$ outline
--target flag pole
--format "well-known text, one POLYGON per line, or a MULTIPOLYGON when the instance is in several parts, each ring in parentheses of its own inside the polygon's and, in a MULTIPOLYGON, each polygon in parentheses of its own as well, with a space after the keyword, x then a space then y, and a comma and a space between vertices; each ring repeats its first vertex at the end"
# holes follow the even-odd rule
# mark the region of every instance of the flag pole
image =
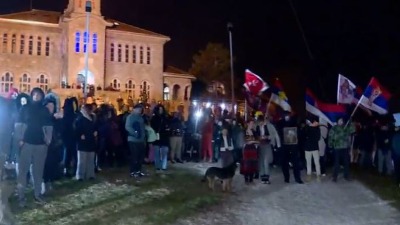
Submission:
POLYGON ((244 114, 245 122, 247 122, 248 116, 248 110, 247 103, 247 99, 245 99, 244 113, 245 115, 244 114))
POLYGON ((362 97, 361 97, 359 101, 353 111, 350 117, 345 126, 346 127, 347 127, 350 121, 354 115, 360 104, 360 101, 362 97))

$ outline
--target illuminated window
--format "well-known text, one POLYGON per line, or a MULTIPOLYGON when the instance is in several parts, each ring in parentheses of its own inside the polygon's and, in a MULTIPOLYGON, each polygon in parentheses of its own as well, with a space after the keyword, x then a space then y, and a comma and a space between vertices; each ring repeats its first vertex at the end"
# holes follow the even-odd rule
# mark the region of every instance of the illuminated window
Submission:
POLYGON ((86 32, 84 32, 83 39, 83 52, 86 53, 89 42, 89 34, 86 32))
POLYGON ((146 54, 147 58, 147 64, 150 64, 151 62, 151 51, 150 47, 147 47, 147 56, 146 54))
POLYGON ((114 50, 115 51, 114 45, 115 44, 111 43, 110 52, 110 60, 113 61, 115 60, 114 50))
POLYGON ((80 38, 81 34, 80 32, 76 32, 75 35, 75 52, 78 53, 80 52, 80 38))
POLYGON ((16 34, 13 34, 12 36, 11 49, 11 53, 15 53, 16 51, 16 40, 17 42, 16 38, 16 34))
POLYGON ((92 45, 94 46, 92 46, 93 50, 92 48, 93 53, 97 53, 97 48, 98 38, 97 33, 94 33, 93 36, 93 41, 92 45))
POLYGON ((131 96, 134 100, 135 96, 135 85, 133 81, 132 80, 128 80, 126 84, 125 85, 125 89, 129 96, 131 96))
POLYGON ((1 77, 1 81, 0 85, 1 89, 1 92, 6 93, 8 93, 11 89, 13 86, 13 76, 8 72, 6 73, 1 77))
POLYGON ((145 80, 140 86, 140 94, 143 100, 144 99, 149 99, 150 97, 150 85, 148 85, 148 84, 145 80))
POLYGON ((37 55, 39 55, 40 57, 41 53, 42 48, 41 47, 42 43, 42 39, 43 38, 39 37, 37 39, 37 55))
POLYGON ((141 45, 140 50, 140 64, 143 64, 143 48, 141 45))
POLYGON ((45 51, 45 55, 48 56, 50 55, 50 38, 48 37, 46 37, 45 51))
POLYGON ((27 93, 29 93, 31 90, 31 81, 30 77, 26 74, 23 74, 21 78, 20 79, 20 91, 27 93))
POLYGON ((22 35, 20 37, 20 54, 24 54, 25 46, 25 37, 26 36, 22 35))
POLYGON ((132 47, 132 62, 134 63, 138 62, 136 60, 137 55, 136 52, 136 47, 134 44, 132 47))
POLYGON ((168 85, 166 84, 164 84, 163 97, 164 95, 163 100, 167 101, 170 100, 170 90, 168 85))
POLYGON ((120 86, 120 81, 118 79, 114 79, 110 85, 113 89, 118 90, 119 90, 121 85, 120 86))
POLYGON ((47 91, 48 89, 48 78, 44 75, 43 74, 38 77, 40 78, 37 78, 37 84, 42 90, 47 91))
POLYGON ((121 62, 122 60, 122 45, 120 44, 118 44, 118 62, 121 62))
POLYGON ((125 62, 128 63, 129 63, 129 45, 125 45, 125 62))
POLYGON ((3 34, 2 47, 2 53, 7 53, 8 38, 8 34, 4 33, 6 34, 3 34))
POLYGON ((28 54, 31 55, 33 54, 33 36, 29 36, 29 43, 28 50, 28 54))

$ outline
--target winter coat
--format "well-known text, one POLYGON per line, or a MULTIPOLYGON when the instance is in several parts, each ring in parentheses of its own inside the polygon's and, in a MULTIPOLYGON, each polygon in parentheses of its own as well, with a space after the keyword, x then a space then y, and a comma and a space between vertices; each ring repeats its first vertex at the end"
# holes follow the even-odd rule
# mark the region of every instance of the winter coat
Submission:
POLYGON ((169 146, 169 134, 170 130, 169 123, 169 119, 163 114, 161 115, 157 114, 153 116, 151 120, 151 126, 154 130, 157 136, 158 136, 158 140, 157 140, 152 144, 159 146, 169 146))
POLYGON ((241 126, 237 124, 232 127, 232 134, 233 142, 235 149, 242 149, 245 143, 245 137, 244 130, 241 126))
POLYGON ((76 123, 76 127, 77 143, 78 151, 89 152, 95 152, 96 148, 96 138, 94 134, 96 132, 96 128, 95 123, 92 116, 87 114, 87 113, 82 111, 82 112, 78 117, 76 123), (84 135, 84 139, 82 139, 82 135, 84 135))
POLYGON ((136 114, 134 111, 126 118, 125 128, 128 134, 128 142, 134 142, 136 143, 141 142, 145 143, 145 133, 144 122, 143 118, 140 114, 136 114))
POLYGON ((399 157, 400 157, 400 131, 398 131, 394 133, 392 137, 391 144, 392 149, 393 153, 394 154, 399 157))
POLYGON ((319 146, 318 143, 320 139, 321 135, 321 132, 319 126, 314 127, 310 126, 307 126, 305 129, 305 151, 314 151, 319 150, 319 146))
POLYGON ((390 131, 388 130, 378 130, 377 133, 377 148, 385 153, 387 153, 391 147, 391 143, 390 142, 391 136, 392 136, 390 131))
POLYGON ((330 148, 339 149, 346 149, 350 147, 351 145, 351 136, 355 131, 355 127, 353 124, 349 124, 346 128, 346 126, 341 126, 337 125, 331 128, 329 132, 328 140, 329 146, 330 148))

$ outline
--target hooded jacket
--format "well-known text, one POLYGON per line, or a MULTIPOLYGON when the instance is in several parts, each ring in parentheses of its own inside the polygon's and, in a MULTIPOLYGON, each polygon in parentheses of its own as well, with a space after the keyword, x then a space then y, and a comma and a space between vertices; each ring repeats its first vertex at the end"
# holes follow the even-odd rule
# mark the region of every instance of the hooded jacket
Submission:
POLYGON ((158 135, 159 139, 154 142, 154 145, 161 146, 169 146, 169 133, 170 129, 169 125, 169 119, 166 114, 165 108, 161 105, 159 105, 154 108, 154 114, 151 120, 151 126, 158 135), (161 115, 159 112, 159 107, 163 108, 163 112, 161 115))
POLYGON ((21 112, 20 121, 23 125, 23 129, 21 129, 22 134, 21 136, 24 143, 35 145, 49 145, 52 139, 53 128, 52 125, 52 117, 49 111, 43 104, 44 96, 44 92, 39 88, 34 88, 31 92, 31 104, 26 106, 22 108, 21 112), (42 98, 38 101, 33 101, 32 97, 35 92, 39 93, 42 98))

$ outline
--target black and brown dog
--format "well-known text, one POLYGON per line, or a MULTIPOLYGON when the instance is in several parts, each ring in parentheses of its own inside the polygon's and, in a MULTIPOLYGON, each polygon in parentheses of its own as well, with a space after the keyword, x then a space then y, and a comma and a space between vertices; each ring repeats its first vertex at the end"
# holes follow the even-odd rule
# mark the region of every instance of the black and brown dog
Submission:
POLYGON ((211 167, 207 169, 205 174, 202 180, 202 182, 208 181, 209 188, 213 190, 215 189, 215 182, 218 180, 222 181, 222 191, 232 192, 232 180, 235 174, 237 168, 237 164, 238 163, 234 162, 228 166, 223 168, 217 167, 211 167))

